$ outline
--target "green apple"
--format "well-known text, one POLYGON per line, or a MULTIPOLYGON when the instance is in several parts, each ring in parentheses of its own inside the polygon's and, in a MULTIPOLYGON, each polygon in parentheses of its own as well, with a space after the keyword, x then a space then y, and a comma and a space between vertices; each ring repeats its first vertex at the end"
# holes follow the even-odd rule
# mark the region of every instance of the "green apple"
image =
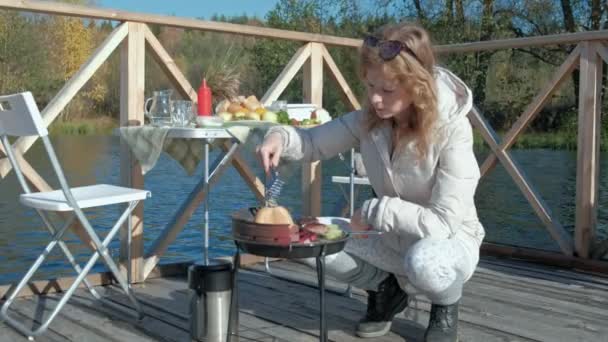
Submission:
POLYGON ((222 120, 226 122, 231 121, 233 117, 232 113, 226 112, 220 112, 217 116, 221 118, 222 118, 222 120))
POLYGON ((276 123, 278 122, 278 115, 275 113, 271 111, 266 111, 263 115, 262 120, 264 121, 276 123))
POLYGON ((260 121, 261 119, 260 114, 259 114, 256 112, 249 112, 248 114, 247 112, 246 118, 250 120, 260 121))

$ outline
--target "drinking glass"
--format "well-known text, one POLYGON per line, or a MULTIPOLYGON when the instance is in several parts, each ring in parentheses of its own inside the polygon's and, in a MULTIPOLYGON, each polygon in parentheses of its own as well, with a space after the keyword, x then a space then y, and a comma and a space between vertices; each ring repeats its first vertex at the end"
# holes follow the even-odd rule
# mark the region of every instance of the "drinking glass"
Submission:
POLYGON ((287 101, 283 100, 275 100, 277 101, 273 101, 270 107, 270 109, 276 112, 280 111, 284 110, 283 111, 287 110, 287 101))
POLYGON ((192 119, 194 114, 193 109, 193 102, 188 100, 176 100, 172 102, 173 106, 172 113, 172 119, 174 126, 183 127, 188 126, 192 119))

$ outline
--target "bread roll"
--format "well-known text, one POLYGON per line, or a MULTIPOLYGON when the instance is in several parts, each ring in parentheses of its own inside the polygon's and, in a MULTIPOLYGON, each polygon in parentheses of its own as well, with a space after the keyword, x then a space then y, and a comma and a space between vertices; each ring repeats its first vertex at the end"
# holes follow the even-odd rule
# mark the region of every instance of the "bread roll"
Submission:
POLYGON ((286 208, 281 206, 275 207, 264 207, 259 209, 256 214, 254 221, 255 223, 266 224, 286 224, 290 225, 295 224, 289 212, 286 208))
POLYGON ((237 103, 230 103, 230 104, 227 109, 227 111, 233 114, 237 113, 238 112, 243 112, 245 111, 241 105, 237 103))
POLYGON ((254 95, 250 96, 241 104, 244 106, 250 111, 254 111, 262 106, 261 105, 260 103, 254 95))

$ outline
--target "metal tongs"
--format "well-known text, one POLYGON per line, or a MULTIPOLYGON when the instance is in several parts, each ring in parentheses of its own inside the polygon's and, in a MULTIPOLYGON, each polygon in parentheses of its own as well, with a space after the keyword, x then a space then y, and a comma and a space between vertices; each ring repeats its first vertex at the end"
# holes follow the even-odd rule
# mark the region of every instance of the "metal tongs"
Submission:
POLYGON ((277 200, 280 194, 285 183, 279 176, 277 169, 271 168, 269 176, 268 174, 266 178, 265 191, 265 207, 275 207, 278 205, 277 200))
POLYGON ((368 231, 348 231, 348 234, 352 236, 357 236, 361 235, 366 236, 378 236, 384 234, 384 232, 376 230, 370 230, 368 231))

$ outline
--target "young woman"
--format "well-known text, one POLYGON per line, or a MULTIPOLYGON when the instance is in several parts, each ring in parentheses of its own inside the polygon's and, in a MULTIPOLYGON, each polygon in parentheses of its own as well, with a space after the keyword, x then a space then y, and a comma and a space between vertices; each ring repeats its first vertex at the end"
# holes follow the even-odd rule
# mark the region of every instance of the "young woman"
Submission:
POLYGON ((426 342, 457 341, 458 306, 464 283, 472 276, 479 259, 479 248, 485 233, 478 219, 474 202, 474 195, 480 175, 473 149, 472 128, 466 116, 472 108, 472 93, 460 79, 447 70, 437 66, 428 33, 416 25, 400 24, 385 27, 365 39, 360 52, 360 73, 368 89, 364 110, 349 113, 323 125, 307 130, 284 126, 271 128, 258 150, 265 170, 278 165, 280 158, 305 161, 311 161, 330 158, 353 147, 359 147, 369 179, 377 198, 368 199, 351 219, 352 230, 379 230, 382 234, 349 241, 344 251, 327 258, 327 273, 369 292, 367 314, 358 324, 356 334, 362 337, 377 337, 389 332, 392 318, 408 306, 408 295, 423 294, 432 302, 430 321, 425 334, 426 342))

